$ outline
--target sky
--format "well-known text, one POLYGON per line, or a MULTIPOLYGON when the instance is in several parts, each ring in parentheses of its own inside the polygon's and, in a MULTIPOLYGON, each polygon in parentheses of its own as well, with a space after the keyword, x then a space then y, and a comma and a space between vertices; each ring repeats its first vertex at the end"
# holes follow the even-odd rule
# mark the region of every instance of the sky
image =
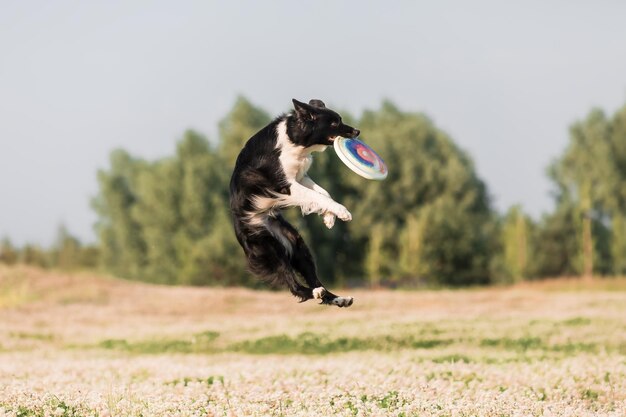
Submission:
POLYGON ((597 106, 610 115, 626 103, 626 2, 605 0, 597 1, 326 1, 306 2, 284 1, 19 1, 0 1, 0 235, 20 245, 25 243, 52 244, 61 223, 84 242, 95 242, 93 227, 96 218, 89 201, 98 193, 96 170, 107 168, 110 151, 122 147, 136 156, 151 159, 173 155, 176 142, 189 127, 217 139, 217 122, 227 114, 239 94, 274 115, 288 110, 292 99, 322 98, 329 107, 346 110, 358 117, 364 109, 376 109, 388 98, 404 111, 424 112, 472 156, 479 176, 486 182, 495 208, 501 212, 518 203, 536 219, 554 208, 546 167, 566 149, 569 126, 597 106))

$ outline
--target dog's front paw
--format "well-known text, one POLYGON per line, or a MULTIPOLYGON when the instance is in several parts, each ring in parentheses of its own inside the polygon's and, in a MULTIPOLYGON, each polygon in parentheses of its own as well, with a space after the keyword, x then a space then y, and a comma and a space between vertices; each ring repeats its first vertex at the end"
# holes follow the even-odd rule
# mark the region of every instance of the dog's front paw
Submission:
POLYGON ((338 205, 338 206, 335 211, 334 209, 334 214, 340 219, 343 221, 351 221, 352 217, 351 213, 347 210, 347 208, 342 205, 338 205))
POLYGON ((335 214, 334 214, 330 212, 325 212, 323 215, 323 219, 324 223, 328 229, 331 229, 334 225, 336 217, 335 214))

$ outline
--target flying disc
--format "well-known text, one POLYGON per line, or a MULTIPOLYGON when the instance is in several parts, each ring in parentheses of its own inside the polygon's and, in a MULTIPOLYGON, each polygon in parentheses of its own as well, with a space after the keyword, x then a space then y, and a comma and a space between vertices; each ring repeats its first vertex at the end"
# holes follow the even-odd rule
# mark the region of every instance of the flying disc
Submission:
POLYGON ((386 178, 388 173, 387 168, 383 160, 373 149, 357 138, 351 138, 337 137, 333 143, 334 149, 337 155, 347 167, 357 174, 367 179, 374 180, 382 180, 386 178))

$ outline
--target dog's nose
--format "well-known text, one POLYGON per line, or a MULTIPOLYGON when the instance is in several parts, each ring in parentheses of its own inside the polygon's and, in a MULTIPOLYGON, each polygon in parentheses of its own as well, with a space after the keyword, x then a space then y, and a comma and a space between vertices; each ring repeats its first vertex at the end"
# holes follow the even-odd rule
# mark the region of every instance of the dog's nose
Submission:
POLYGON ((360 133, 361 132, 357 129, 353 129, 353 133, 352 137, 358 137, 360 133))

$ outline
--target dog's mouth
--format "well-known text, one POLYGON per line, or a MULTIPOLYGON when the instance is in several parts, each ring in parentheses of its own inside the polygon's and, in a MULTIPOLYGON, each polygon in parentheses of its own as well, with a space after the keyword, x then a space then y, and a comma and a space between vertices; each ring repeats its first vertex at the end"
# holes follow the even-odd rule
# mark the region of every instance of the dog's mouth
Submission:
POLYGON ((329 138, 329 142, 333 143, 335 140, 341 138, 341 136, 334 136, 329 138))

